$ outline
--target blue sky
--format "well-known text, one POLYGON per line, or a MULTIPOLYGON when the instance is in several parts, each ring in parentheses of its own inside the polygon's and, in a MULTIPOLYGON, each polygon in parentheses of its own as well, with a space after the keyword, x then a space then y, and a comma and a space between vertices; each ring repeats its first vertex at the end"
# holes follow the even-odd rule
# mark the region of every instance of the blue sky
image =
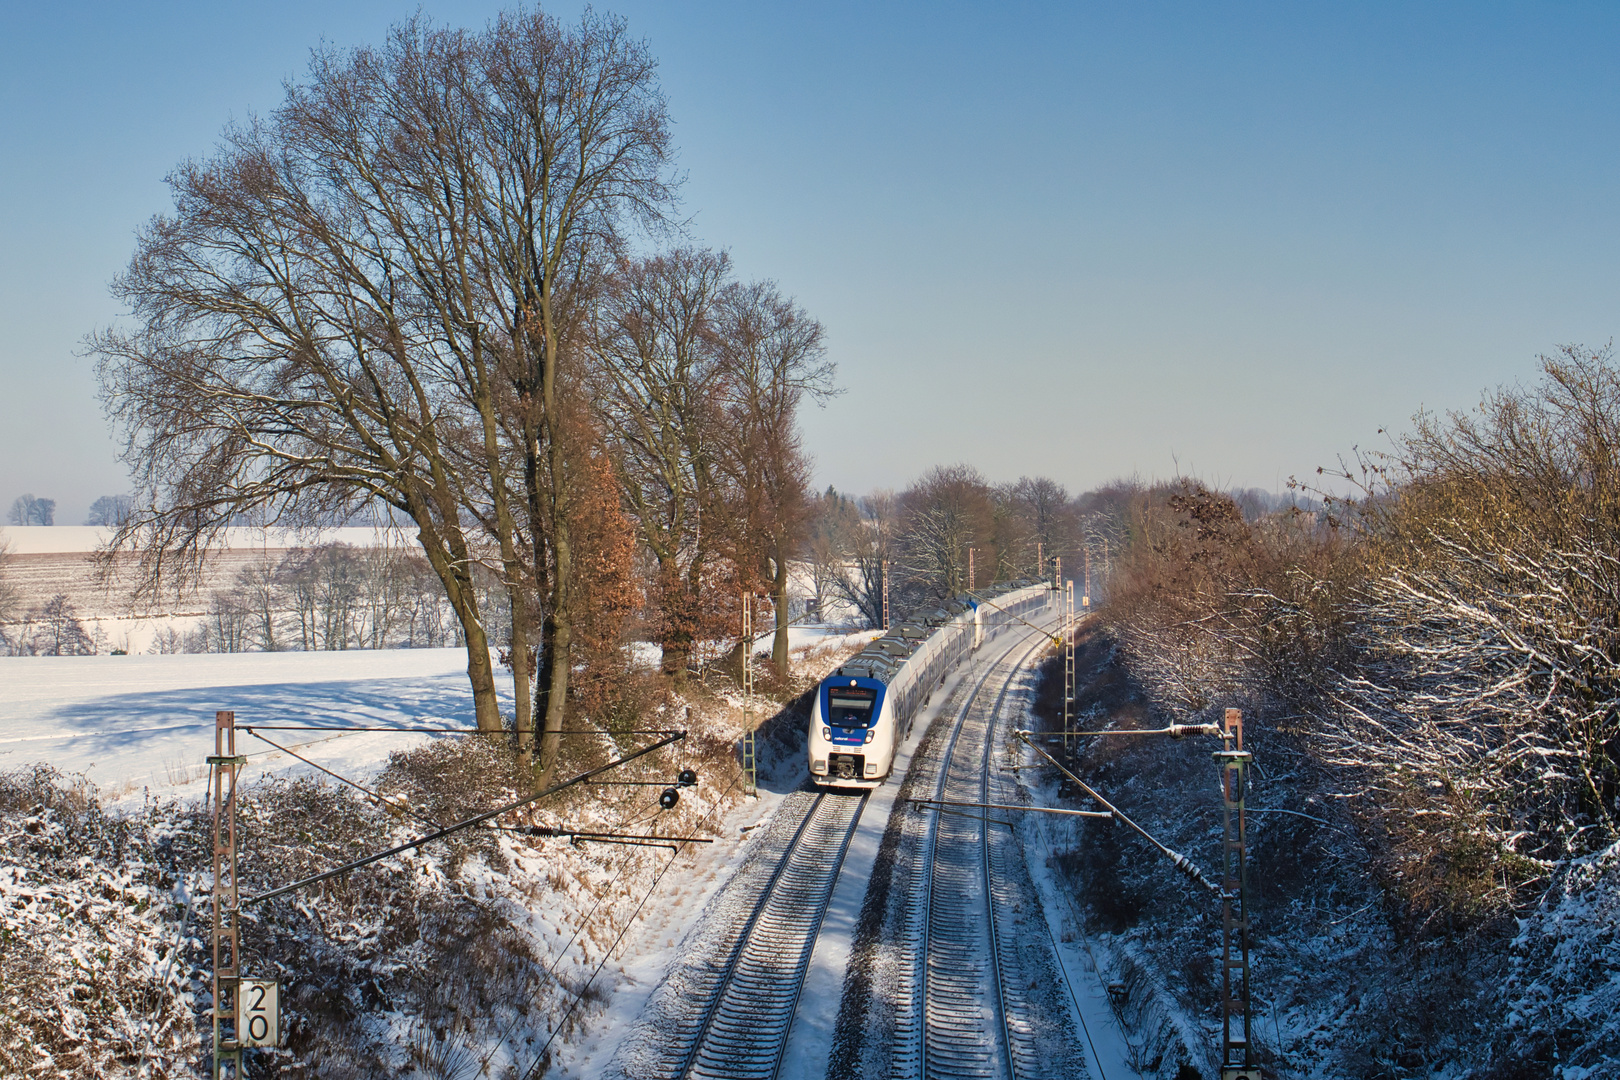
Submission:
MULTIPOLYGON (((731 251, 742 274, 775 279, 824 322, 846 394, 804 420, 820 483, 856 491, 903 484, 933 463, 971 461, 994 480, 1043 473, 1078 490, 1123 474, 1193 473, 1222 484, 1277 488, 1426 407, 1468 408, 1484 387, 1533 378, 1535 355, 1569 342, 1604 345, 1620 325, 1616 184, 1620 153, 1620 9, 1597 5, 795 4, 606 3, 652 44, 669 97, 694 236, 731 251)), ((0 507, 25 490, 59 500, 59 522, 77 523, 94 497, 126 487, 79 342, 119 315, 105 285, 130 257, 135 227, 169 205, 162 176, 184 157, 206 155, 226 121, 273 108, 316 42, 371 43, 415 8, 385 3, 34 4, 0 1, 0 507)), ((443 23, 482 25, 499 3, 426 3, 422 10, 443 23)))

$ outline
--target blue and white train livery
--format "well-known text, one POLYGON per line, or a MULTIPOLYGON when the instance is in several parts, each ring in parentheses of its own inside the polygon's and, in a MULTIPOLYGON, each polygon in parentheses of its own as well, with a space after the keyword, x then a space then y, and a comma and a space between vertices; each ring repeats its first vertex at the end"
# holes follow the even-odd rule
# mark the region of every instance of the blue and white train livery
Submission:
POLYGON ((818 687, 811 711, 808 738, 809 767, 813 783, 827 786, 873 787, 885 781, 892 771, 897 748, 910 733, 913 720, 948 671, 1016 618, 1033 620, 1055 596, 1047 583, 1016 582, 980 592, 983 602, 962 595, 936 609, 921 611, 895 625, 824 679, 818 687))

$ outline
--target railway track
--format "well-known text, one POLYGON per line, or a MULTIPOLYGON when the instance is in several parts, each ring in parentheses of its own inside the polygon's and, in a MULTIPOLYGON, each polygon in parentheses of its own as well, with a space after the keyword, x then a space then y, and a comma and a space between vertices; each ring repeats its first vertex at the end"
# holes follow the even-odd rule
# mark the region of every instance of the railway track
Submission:
MULTIPOLYGON (((1053 996, 1053 965, 1031 946, 1031 935, 1021 932, 1034 906, 1020 843, 999 816, 982 810, 931 811, 917 850, 905 920, 908 958, 901 971, 902 1000, 896 1016, 894 1076, 923 1080, 951 1080, 962 1077, 1022 1080, 1027 1078, 1088 1076, 1066 1008, 1053 996)), ((986 669, 961 704, 948 739, 931 756, 936 773, 930 797, 956 802, 1004 801, 993 787, 992 761, 1007 695, 1015 676, 1045 639, 1037 636, 1032 645, 1017 639, 986 669)))
MULTIPOLYGON (((1090 1076, 1067 1003, 1056 996, 1062 983, 1043 922, 1017 837, 996 819, 978 811, 917 814, 895 807, 910 838, 890 901, 903 913, 886 936, 899 967, 881 1011, 892 1009, 893 1024, 870 1070, 851 1073, 853 1061, 838 1061, 837 1037, 822 1046, 829 1071, 843 1075, 888 1075, 906 1080, 1077 1078, 1090 1076)), ((620 1047, 613 1071, 629 1077, 777 1078, 780 1072, 811 955, 869 793, 799 791, 785 798, 748 859, 705 913, 682 959, 659 986, 637 1029, 620 1047)), ((974 671, 953 692, 948 712, 919 747, 905 784, 918 795, 965 802, 1003 801, 992 766, 1008 694, 1030 657, 1050 639, 1014 628, 981 648, 974 671)), ((820 1067, 797 1061, 787 1072, 820 1075, 820 1067)))
POLYGON ((867 801, 867 793, 795 792, 778 812, 772 836, 761 837, 763 850, 741 870, 704 921, 717 931, 694 944, 695 954, 661 986, 653 1022, 619 1059, 625 1076, 771 1079, 778 1073, 807 967, 848 847, 867 801))

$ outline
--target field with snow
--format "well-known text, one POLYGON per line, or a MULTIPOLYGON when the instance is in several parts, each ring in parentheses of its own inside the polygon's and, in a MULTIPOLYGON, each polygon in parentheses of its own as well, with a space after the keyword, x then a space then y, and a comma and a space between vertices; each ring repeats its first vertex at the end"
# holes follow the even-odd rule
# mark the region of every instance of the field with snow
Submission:
MULTIPOLYGON (((206 788, 206 757, 213 752, 214 711, 235 710, 238 723, 405 727, 473 724, 464 649, 0 658, 0 770, 41 761, 92 780, 109 803, 136 797, 146 790, 162 797, 200 797, 206 788)), ((278 732, 271 738, 346 776, 370 775, 392 753, 435 738, 426 734, 278 732)), ((247 782, 271 773, 308 770, 258 739, 239 734, 238 751, 248 753, 247 782)), ((496 669, 504 700, 511 700, 510 674, 496 669)))

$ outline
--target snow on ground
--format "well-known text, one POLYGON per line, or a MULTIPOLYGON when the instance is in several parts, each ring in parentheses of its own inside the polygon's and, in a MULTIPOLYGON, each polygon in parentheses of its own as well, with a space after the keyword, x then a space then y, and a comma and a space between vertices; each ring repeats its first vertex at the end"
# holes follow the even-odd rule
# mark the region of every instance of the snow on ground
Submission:
MULTIPOLYGON (((474 726, 464 649, 418 650, 0 658, 0 770, 43 761, 65 772, 83 773, 101 789, 105 803, 136 797, 144 788, 167 797, 200 797, 206 789, 206 757, 214 752, 215 710, 235 710, 237 724, 379 725, 387 727, 474 726)), ((356 780, 375 772, 391 754, 434 737, 424 734, 355 733, 340 735, 267 731, 270 739, 356 780)), ((239 732, 237 750, 250 758, 242 780, 250 782, 270 772, 308 772, 312 770, 254 738, 239 732)), ((510 675, 497 667, 497 682, 504 703, 511 700, 510 675)))
MULTIPOLYGON (((1029 872, 1041 896, 1042 908, 1064 975, 1077 1021, 1086 1041, 1087 1060, 1100 1080, 1127 1080, 1141 1075, 1132 1065, 1132 1047, 1105 987, 1112 981, 1107 966, 1107 954, 1096 949, 1084 931, 1085 920, 1070 889, 1056 879, 1051 862, 1054 846, 1048 834, 1052 821, 1050 814, 1028 813, 1019 822, 1025 845, 1029 872)), ((1037 680, 1029 672, 1010 696, 1027 718, 1034 700, 1037 680)), ((1033 791, 1033 805, 1055 805, 1057 801, 1051 788, 1033 791)), ((1026 766, 1036 765, 1036 755, 1020 745, 1012 750, 1026 766)), ((1018 785, 1025 788, 1026 773, 1019 772, 1018 785)))
MULTIPOLYGON (((206 785, 205 757, 213 753, 214 711, 234 709, 238 724, 290 724, 473 727, 473 711, 464 648, 349 651, 60 657, 0 657, 0 770, 40 762, 89 777, 110 804, 149 788, 168 797, 201 797, 206 785)), ((265 732, 273 740, 357 780, 380 769, 390 754, 434 737, 428 734, 265 732)), ((820 655, 869 639, 872 633, 815 626, 792 628, 791 648, 820 655)), ((255 781, 267 771, 298 773, 312 770, 254 738, 240 733, 238 750, 250 756, 243 782, 255 781)), ((511 674, 496 666, 497 684, 504 708, 511 708, 511 674)))
MULTIPOLYGON (((108 794, 151 786, 169 797, 203 794, 192 774, 205 771, 204 758, 213 752, 214 711, 234 709, 238 724, 376 725, 397 728, 438 725, 472 727, 473 715, 464 648, 349 651, 63 657, 0 657, 0 770, 41 761, 65 772, 82 772, 108 794)), ((382 733, 333 736, 304 732, 266 733, 296 748, 315 746, 309 755, 344 775, 363 775, 383 766, 389 753, 429 738, 382 733)), ((813 626, 792 628, 795 665, 820 663, 834 652, 864 644, 875 632, 813 626)), ((248 736, 238 735, 250 759, 243 781, 256 779, 275 763, 291 760, 248 736)), ((497 665, 495 678, 504 708, 511 706, 511 674, 497 665)), ((649 664, 656 663, 657 647, 641 644, 637 651, 649 664)), ((795 785, 802 776, 782 776, 780 783, 795 785)), ((803 773, 802 760, 783 765, 803 773)), ((294 763, 291 772, 310 771, 294 763)))
POLYGON ((616 969, 617 981, 611 997, 578 1044, 561 1049, 557 1062, 558 1077, 582 1080, 601 1076, 624 1037, 630 1032, 678 954, 696 919, 745 859, 753 832, 772 817, 790 788, 774 791, 762 785, 757 799, 746 799, 724 816, 721 837, 713 844, 698 846, 677 857, 673 869, 643 912, 643 921, 628 937, 616 969))

